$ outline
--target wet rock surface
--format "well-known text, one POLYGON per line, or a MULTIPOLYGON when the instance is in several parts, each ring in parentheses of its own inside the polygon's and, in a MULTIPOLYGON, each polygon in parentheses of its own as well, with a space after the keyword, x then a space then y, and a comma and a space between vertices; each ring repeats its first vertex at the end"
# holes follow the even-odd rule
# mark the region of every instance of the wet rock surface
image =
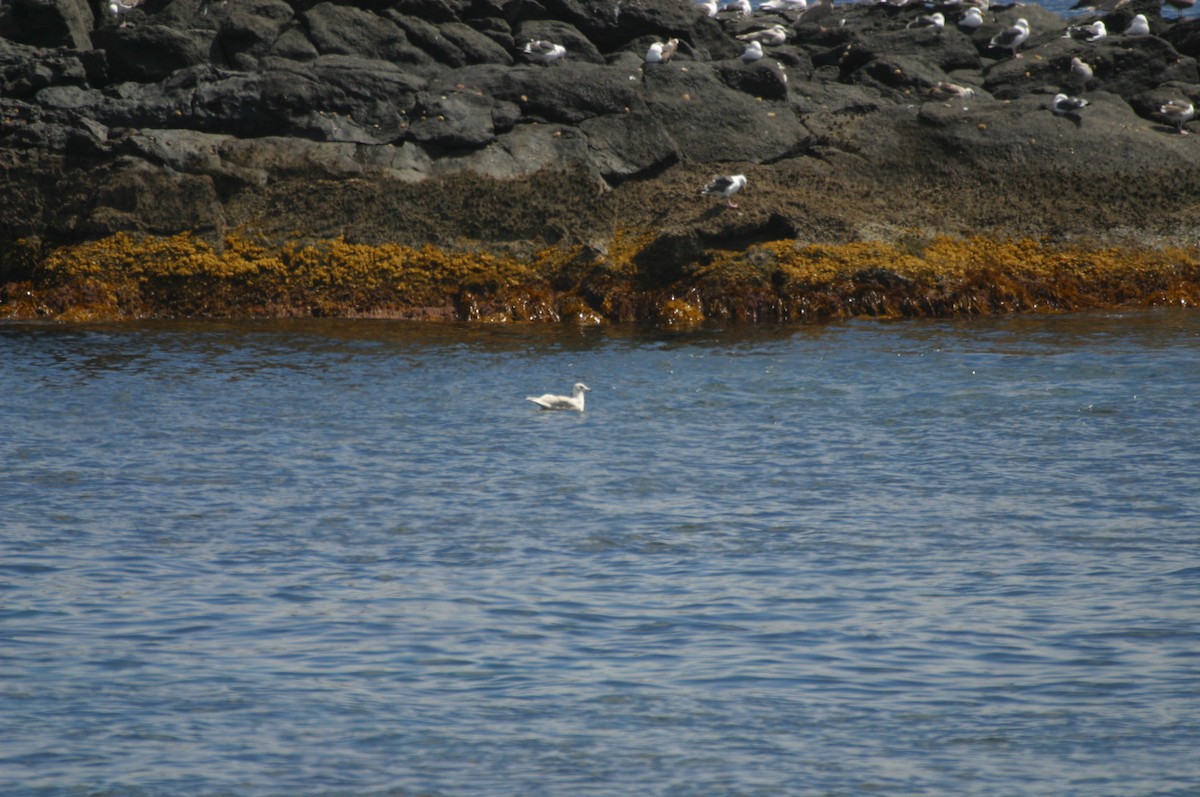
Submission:
POLYGON ((0 231, 50 247, 124 232, 168 235, 187 230, 217 242, 229 231, 249 229, 273 239, 341 237, 354 242, 499 247, 575 245, 599 262, 622 231, 651 230, 638 264, 660 283, 716 250, 790 237, 807 243, 894 239, 906 234, 1028 236, 1071 242, 1195 245, 1199 240, 1200 136, 1183 135, 1158 113, 1166 100, 1200 101, 1200 22, 1162 17, 1156 3, 1137 0, 1118 12, 1065 19, 1033 5, 991 7, 975 31, 958 27, 959 7, 942 5, 944 28, 909 27, 928 7, 881 4, 840 5, 819 24, 794 13, 708 16, 690 0, 357 0, 150 0, 117 20, 99 0, 7 0, 0 8, 0 231), (749 180, 736 209, 698 194, 714 174, 745 174, 749 180), (779 23, 788 39, 747 64, 738 37, 779 23), (1021 17, 1033 31, 1015 58, 989 41, 1021 17), (532 38, 565 46, 565 58, 544 66, 522 51, 532 38), (1064 37, 1067 27, 1103 19, 1110 35, 1095 43, 1064 37), (1061 91, 1090 101, 1078 115, 1052 113, 1050 100, 1061 91), (648 46, 674 38, 679 48, 669 63, 644 63, 648 46), (1151 19, 1149 36, 1119 33, 1139 11, 1151 19), (1072 57, 1090 64, 1094 77, 1080 83, 1069 75, 1072 57))

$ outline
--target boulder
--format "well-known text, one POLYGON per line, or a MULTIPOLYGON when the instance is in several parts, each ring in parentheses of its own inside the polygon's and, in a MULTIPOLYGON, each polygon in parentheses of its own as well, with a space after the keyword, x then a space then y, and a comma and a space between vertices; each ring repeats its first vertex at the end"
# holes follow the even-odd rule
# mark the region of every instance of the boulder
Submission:
POLYGON ((644 82, 645 102, 648 110, 658 117, 685 159, 713 163, 740 161, 760 163, 772 161, 802 151, 808 138, 804 127, 786 102, 772 101, 747 94, 730 87, 728 78, 721 77, 727 69, 745 69, 759 75, 761 66, 729 62, 716 64, 691 64, 687 70, 646 70, 644 82))
POLYGON ((52 86, 85 86, 94 81, 104 81, 105 63, 102 55, 92 52, 76 52, 58 49, 44 49, 17 44, 0 38, 0 96, 28 99, 44 88, 52 86))
POLYGON ((590 155, 589 160, 609 184, 618 184, 626 180, 645 177, 660 172, 679 161, 680 153, 665 127, 654 114, 644 111, 610 114, 592 118, 581 123, 580 128, 586 136, 590 155))
POLYGON ((302 14, 310 41, 321 55, 344 55, 373 60, 379 60, 419 67, 434 65, 433 59, 420 48, 411 43, 401 29, 392 21, 366 10, 322 1, 302 14))
POLYGON ((257 66, 256 59, 268 54, 275 43, 294 17, 291 7, 281 0, 257 0, 231 9, 219 20, 214 48, 223 55, 224 62, 251 71, 257 66))
POLYGON ((143 83, 162 81, 178 70, 188 67, 207 63, 215 34, 211 31, 195 30, 182 31, 160 25, 148 24, 123 28, 109 26, 93 31, 92 38, 94 48, 105 51, 110 79, 115 82, 132 81, 143 83))
POLYGON ((87 0, 6 0, 4 7, 0 12, 0 37, 38 47, 62 47, 80 50, 90 49, 90 33, 96 21, 87 0))

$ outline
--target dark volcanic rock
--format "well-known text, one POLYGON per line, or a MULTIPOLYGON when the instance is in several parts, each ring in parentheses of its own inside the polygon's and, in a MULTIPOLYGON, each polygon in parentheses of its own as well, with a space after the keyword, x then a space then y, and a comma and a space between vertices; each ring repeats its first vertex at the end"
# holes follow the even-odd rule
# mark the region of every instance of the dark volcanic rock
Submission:
POLYGON ((345 55, 417 66, 432 65, 434 60, 421 49, 410 42, 402 30, 392 21, 358 8, 321 2, 302 14, 309 38, 318 52, 324 54, 345 55))
POLYGON ((653 227, 662 231, 639 267, 660 256, 680 270, 705 249, 793 235, 822 240, 888 236, 897 230, 1061 236, 1167 236, 1192 241, 1200 187, 1200 136, 1180 136, 1157 112, 1167 98, 1200 100, 1200 22, 1153 19, 1153 36, 1125 37, 1116 32, 1133 10, 1106 15, 1111 36, 1095 44, 1062 37, 1068 21, 1035 5, 1001 7, 970 35, 956 28, 953 10, 943 31, 906 27, 924 9, 840 3, 836 25, 795 24, 795 15, 708 16, 687 0, 157 0, 127 16, 124 28, 88 0, 4 0, 0 19, 0 225, 18 234, 65 242, 121 230, 162 233, 190 229, 211 236, 245 225, 274 234, 349 235, 359 240, 443 241, 474 237, 487 243, 540 234, 600 252, 615 229, 653 227), (736 210, 698 196, 700 187, 716 173, 746 173, 749 183, 736 210), (743 64, 741 35, 781 20, 790 37, 757 62, 743 64), (1034 33, 1017 58, 989 47, 990 36, 1019 17, 1028 18, 1034 33), (520 52, 530 39, 550 39, 568 50, 563 61, 543 67, 520 52), (1091 103, 1074 119, 1048 110, 1054 93, 1083 91, 1091 103), (679 41, 673 62, 643 64, 648 46, 669 37, 679 41), (1071 57, 1086 59, 1096 73, 1087 87, 1069 84, 1071 57))
POLYGON ((722 63, 718 66, 703 64, 691 64, 685 73, 681 68, 646 71, 644 88, 648 107, 662 122, 679 148, 682 157, 692 161, 715 163, 731 161, 767 162, 800 152, 806 139, 806 130, 785 103, 773 102, 732 88, 722 76, 730 68, 760 74, 760 64, 736 65, 722 63))
POLYGON ((115 82, 130 81, 151 83, 163 80, 178 70, 208 62, 212 42, 215 37, 211 32, 198 30, 181 31, 158 25, 143 25, 128 28, 106 27, 95 31, 92 36, 94 47, 106 53, 110 79, 115 82))
POLYGON ((8 0, 0 12, 0 37, 39 47, 64 47, 82 50, 89 49, 91 31, 94 26, 95 18, 87 0, 8 0))
POLYGON ((292 8, 281 0, 255 0, 231 9, 219 22, 214 47, 223 57, 225 63, 249 70, 256 68, 256 59, 267 54, 294 17, 292 8))

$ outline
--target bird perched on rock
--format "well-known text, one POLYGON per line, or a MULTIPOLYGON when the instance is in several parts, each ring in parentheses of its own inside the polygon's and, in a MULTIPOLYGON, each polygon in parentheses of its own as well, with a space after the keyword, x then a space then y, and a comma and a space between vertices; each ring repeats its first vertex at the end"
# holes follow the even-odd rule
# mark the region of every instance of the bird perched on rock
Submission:
POLYGON ((738 205, 732 201, 732 197, 744 188, 747 181, 744 175, 717 176, 705 186, 701 194, 707 196, 718 196, 727 200, 727 206, 736 209, 738 205))
POLYGON ((1092 67, 1077 56, 1071 59, 1069 75, 1071 82, 1078 84, 1083 89, 1092 78, 1094 74, 1092 67))
POLYGON ((1169 122, 1177 127, 1178 132, 1182 135, 1188 134, 1183 126, 1195 116, 1195 110, 1193 104, 1185 100, 1170 100, 1160 106, 1160 114, 1169 122))
POLYGON ((1014 59, 1023 57, 1018 51, 1019 47, 1030 37, 1030 27, 1028 21, 1024 18, 1019 18, 1013 25, 997 33, 990 41, 990 47, 1010 50, 1014 59))
POLYGON ((984 22, 981 10, 977 7, 968 7, 956 23, 960 27, 969 30, 974 30, 980 27, 984 22))
POLYGON ((808 6, 798 19, 796 24, 814 23, 819 25, 824 19, 833 14, 833 0, 820 0, 816 5, 808 6))
POLYGON ((741 60, 745 63, 750 63, 761 59, 764 55, 762 44, 758 41, 751 41, 746 46, 741 56, 741 60))
POLYGON ((543 409, 548 410, 572 410, 583 412, 585 404, 585 392, 590 392, 590 388, 582 383, 576 383, 573 387, 572 396, 549 394, 544 394, 538 397, 527 397, 527 400, 533 402, 543 409))
POLYGON ((677 50, 679 40, 676 38, 672 38, 664 43, 656 42, 651 45, 645 57, 646 63, 668 63, 674 56, 677 50))
POLYGON ((943 81, 938 83, 933 87, 929 91, 930 96, 942 99, 968 99, 974 97, 976 93, 974 89, 949 82, 943 81))
POLYGON ((528 57, 543 64, 548 65, 563 58, 566 53, 565 47, 546 40, 532 40, 526 44, 523 51, 528 57))
POLYGON ((807 6, 807 0, 767 0, 758 7, 758 11, 781 13, 789 11, 800 12, 804 10, 807 6))
POLYGON ((127 22, 122 16, 143 4, 144 0, 113 0, 108 7, 111 14, 116 18, 120 20, 118 27, 123 28, 127 26, 127 22))
POLYGON ((1105 24, 1101 20, 1097 20, 1087 25, 1073 26, 1068 27, 1064 34, 1064 38, 1070 38, 1085 41, 1090 43, 1099 41, 1107 36, 1107 32, 1105 24))
POLYGON ((726 3, 722 8, 723 11, 732 11, 737 13, 746 18, 750 17, 753 12, 753 8, 749 0, 733 0, 733 2, 726 3))
POLYGON ((1055 115, 1064 116, 1071 119, 1077 126, 1081 126, 1082 118, 1080 111, 1090 103, 1085 99, 1069 96, 1064 93, 1058 93, 1053 99, 1050 108, 1055 115))
POLYGON ((736 38, 744 42, 752 42, 756 41, 767 46, 776 46, 785 43, 788 37, 788 30, 782 25, 776 24, 769 28, 755 31, 737 36, 736 38))
POLYGON ((939 30, 944 28, 945 20, 943 13, 938 12, 928 15, 922 15, 915 18, 906 25, 906 28, 934 28, 939 30))
POLYGON ((705 12, 706 16, 711 17, 715 17, 719 11, 717 0, 703 0, 697 4, 700 9, 705 12))
POLYGON ((1123 32, 1123 35, 1129 36, 1146 35, 1150 34, 1150 29, 1147 17, 1143 14, 1139 14, 1135 15, 1123 32))

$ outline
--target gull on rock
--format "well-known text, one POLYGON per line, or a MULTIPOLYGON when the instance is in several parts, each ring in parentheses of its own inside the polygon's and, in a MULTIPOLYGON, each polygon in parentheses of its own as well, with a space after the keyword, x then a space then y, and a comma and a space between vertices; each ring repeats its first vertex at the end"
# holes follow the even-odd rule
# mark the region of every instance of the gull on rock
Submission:
POLYGON ((767 0, 760 5, 758 10, 762 11, 779 13, 787 11, 802 12, 807 6, 807 0, 767 0))
POLYGON ((939 30, 944 28, 945 20, 944 15, 938 11, 930 15, 922 15, 915 18, 906 25, 906 28, 924 28, 931 27, 939 30))
POLYGON ((715 17, 719 11, 717 0, 705 0, 698 3, 698 7, 709 17, 715 17))
POLYGON ((1081 87, 1086 85, 1092 78, 1094 74, 1092 67, 1088 64, 1078 57, 1073 57, 1070 66, 1070 76, 1073 81, 1079 83, 1081 87))
POLYGON ((741 60, 746 63, 750 63, 762 59, 764 54, 762 43, 758 41, 751 41, 746 46, 741 56, 741 60))
POLYGON ((995 48, 1010 50, 1014 59, 1024 57, 1017 52, 1019 48, 1030 36, 1030 27, 1028 21, 1020 17, 1013 25, 997 33, 990 41, 990 45, 995 48))
POLYGON ((939 98, 950 99, 968 99, 974 97, 976 93, 974 89, 950 82, 942 81, 935 85, 929 92, 931 96, 939 98))
POLYGON ((705 186, 701 194, 707 196, 718 196, 727 200, 727 206, 736 209, 738 205, 732 201, 732 197, 745 187, 747 181, 744 175, 717 176, 705 186))
POLYGON ((532 59, 548 65, 563 58, 566 53, 565 47, 545 40, 534 40, 527 43, 523 50, 526 55, 532 59))
POLYGON ((584 383, 576 383, 570 396, 550 394, 548 393, 538 397, 527 397, 527 400, 536 404, 544 410, 567 410, 584 411, 585 398, 584 394, 591 390, 584 383))
POLYGON ((1147 35, 1151 32, 1147 18, 1144 14, 1136 14, 1122 33, 1124 35, 1130 36, 1147 35))
POLYGON ((956 24, 963 29, 974 30, 980 27, 984 22, 981 10, 977 7, 968 7, 956 24))
POLYGON ((1195 116, 1195 110, 1193 104, 1185 100, 1171 100, 1160 106, 1160 114, 1169 122, 1177 127, 1178 132, 1182 135, 1188 134, 1183 126, 1195 116))
POLYGON ((818 4, 808 6, 798 19, 796 24, 814 23, 820 25, 825 18, 832 15, 834 9, 833 0, 818 0, 818 4))
POLYGON ((651 45, 645 57, 646 63, 668 63, 673 57, 677 50, 679 42, 678 38, 671 38, 666 43, 656 42, 651 45))
POLYGON ((731 11, 739 13, 743 17, 748 17, 752 15, 753 9, 750 0, 732 0, 734 1, 723 5, 722 10, 727 11, 731 11))
POLYGON ((1082 118, 1080 113, 1084 107, 1089 104, 1088 100, 1082 98, 1070 97, 1064 93, 1059 93, 1053 99, 1051 105, 1051 109, 1054 114, 1066 117, 1072 120, 1077 127, 1081 126, 1082 118))
POLYGON ((108 9, 115 18, 120 19, 119 27, 124 28, 127 24, 122 16, 140 6, 145 0, 114 0, 108 5, 108 9))
POLYGON ((751 42, 756 41, 767 46, 775 46, 780 45, 786 42, 788 35, 788 30, 782 25, 776 24, 769 28, 737 36, 736 38, 744 42, 751 42))
POLYGON ((1097 20, 1088 25, 1074 26, 1068 27, 1064 34, 1064 38, 1070 38, 1085 41, 1091 43, 1099 41, 1103 39, 1107 36, 1107 30, 1105 25, 1102 20, 1097 20))

